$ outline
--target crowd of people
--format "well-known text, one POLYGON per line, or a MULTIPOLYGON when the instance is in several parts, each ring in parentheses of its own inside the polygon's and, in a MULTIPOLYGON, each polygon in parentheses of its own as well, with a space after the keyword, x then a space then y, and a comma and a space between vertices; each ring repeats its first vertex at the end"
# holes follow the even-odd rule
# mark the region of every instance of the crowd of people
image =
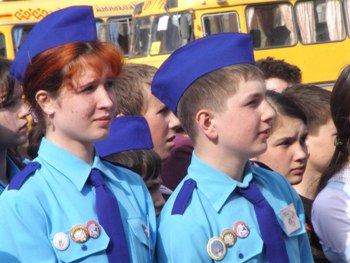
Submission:
POLYGON ((350 176, 349 172, 350 116, 350 65, 343 69, 331 92, 316 85, 302 84, 302 73, 297 66, 271 57, 255 62, 251 35, 241 33, 226 33, 211 35, 193 41, 173 52, 159 68, 143 64, 124 63, 122 51, 111 43, 98 41, 93 11, 90 6, 72 6, 52 13, 39 22, 27 36, 13 61, 0 57, 0 250, 0 262, 12 263, 25 262, 159 262, 267 262, 271 263, 350 262, 350 176))

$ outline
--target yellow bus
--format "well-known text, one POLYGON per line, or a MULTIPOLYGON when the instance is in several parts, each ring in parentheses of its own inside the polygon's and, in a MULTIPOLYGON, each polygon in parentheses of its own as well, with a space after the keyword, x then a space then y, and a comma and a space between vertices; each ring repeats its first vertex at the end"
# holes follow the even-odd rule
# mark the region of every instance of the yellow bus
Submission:
POLYGON ((129 62, 150 64, 158 67, 171 52, 190 41, 211 34, 226 32, 237 32, 250 33, 253 38, 256 59, 266 58, 268 56, 285 60, 300 67, 302 71, 304 83, 316 83, 322 85, 333 83, 344 66, 350 63, 350 21, 349 17, 350 9, 350 0, 264 0, 193 0, 189 1, 181 0, 150 0, 136 6, 134 10, 130 53, 129 62))
POLYGON ((110 41, 118 45, 123 49, 126 57, 129 49, 129 36, 131 21, 131 17, 134 7, 142 0, 60 0, 56 1, 52 0, 38 0, 16 1, 0 1, 0 56, 13 59, 23 40, 36 23, 51 12, 73 5, 89 5, 93 6, 98 32, 99 39, 103 41, 110 41))

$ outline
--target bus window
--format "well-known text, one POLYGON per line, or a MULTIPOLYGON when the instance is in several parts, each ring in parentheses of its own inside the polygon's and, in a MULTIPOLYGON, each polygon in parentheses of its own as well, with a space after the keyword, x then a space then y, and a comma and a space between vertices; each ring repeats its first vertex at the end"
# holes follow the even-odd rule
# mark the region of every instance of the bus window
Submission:
POLYGON ((151 21, 150 17, 146 17, 142 19, 140 19, 135 21, 133 25, 133 34, 136 38, 132 39, 131 48, 131 53, 135 56, 146 56, 147 54, 149 44, 150 40, 151 30, 151 21))
POLYGON ((344 40, 346 35, 344 26, 342 9, 342 5, 341 1, 337 0, 315 0, 309 1, 298 2, 296 5, 296 13, 301 39, 302 44, 309 44, 321 42, 339 41, 344 40))
POLYGON ((110 18, 105 22, 101 21, 103 20, 98 20, 96 21, 98 36, 99 41, 111 42, 118 46, 123 50, 125 56, 129 53, 129 28, 130 28, 129 24, 130 20, 126 18, 110 18))
POLYGON ((253 44, 255 48, 270 48, 278 46, 291 46, 296 44, 297 42, 296 32, 294 24, 294 18, 291 5, 286 3, 280 4, 274 4, 264 5, 250 6, 246 9, 246 13, 248 32, 252 35, 253 39, 253 44))
POLYGON ((204 30, 204 36, 212 34, 220 33, 225 32, 240 32, 240 28, 239 23, 238 14, 234 12, 230 12, 232 13, 224 13, 207 15, 203 16, 202 21, 203 26, 204 30))
POLYGON ((0 57, 6 57, 6 51, 5 42, 5 38, 3 34, 1 32, 0 34, 0 57))
POLYGON ((350 0, 345 0, 344 3, 344 7, 346 18, 346 26, 348 35, 350 36, 350 0))
POLYGON ((34 26, 35 25, 20 25, 22 26, 17 26, 13 28, 12 34, 13 42, 14 40, 15 53, 17 53, 19 49, 20 46, 28 34, 34 26))
POLYGON ((155 17, 152 27, 151 46, 151 55, 170 53, 176 49, 184 45, 193 39, 192 20, 192 16, 189 14, 173 14, 171 15, 164 15, 155 17))

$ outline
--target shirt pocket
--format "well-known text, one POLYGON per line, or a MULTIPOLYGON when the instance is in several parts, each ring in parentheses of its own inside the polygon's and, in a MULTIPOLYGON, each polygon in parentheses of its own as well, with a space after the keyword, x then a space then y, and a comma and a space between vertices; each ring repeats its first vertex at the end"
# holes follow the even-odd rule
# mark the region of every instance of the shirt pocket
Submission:
POLYGON ((100 224, 100 235, 96 238, 88 238, 84 243, 78 243, 74 241, 70 238, 70 231, 63 232, 68 237, 69 243, 68 247, 64 250, 60 250, 55 247, 53 240, 54 234, 51 238, 51 243, 58 259, 62 262, 71 262, 80 261, 84 259, 93 255, 98 255, 105 254, 105 250, 106 250, 110 240, 108 236, 102 226, 100 224))
POLYGON ((233 247, 227 247, 227 255, 229 255, 229 260, 226 262, 234 262, 238 263, 247 262, 252 259, 256 257, 261 255, 263 250, 263 242, 258 232, 257 233, 257 229, 253 227, 249 229, 250 231, 249 235, 245 238, 244 239, 240 238, 237 238, 236 242, 233 247))
POLYGON ((153 253, 151 245, 151 236, 150 229, 149 225, 144 222, 141 218, 131 218, 127 219, 131 231, 129 236, 130 242, 132 245, 131 249, 132 251, 132 262, 151 262, 153 253))

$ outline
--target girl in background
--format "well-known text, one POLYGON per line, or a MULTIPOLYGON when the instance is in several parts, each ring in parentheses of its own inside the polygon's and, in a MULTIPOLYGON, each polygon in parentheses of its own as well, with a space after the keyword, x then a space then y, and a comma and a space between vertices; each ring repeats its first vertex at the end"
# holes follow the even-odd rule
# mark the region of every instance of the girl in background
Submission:
POLYGON ((17 148, 24 145, 27 141, 28 131, 28 122, 27 117, 29 114, 29 109, 22 99, 22 93, 20 85, 9 73, 10 68, 12 61, 4 58, 0 58, 0 195, 11 180, 20 170, 24 168, 23 159, 17 148))

